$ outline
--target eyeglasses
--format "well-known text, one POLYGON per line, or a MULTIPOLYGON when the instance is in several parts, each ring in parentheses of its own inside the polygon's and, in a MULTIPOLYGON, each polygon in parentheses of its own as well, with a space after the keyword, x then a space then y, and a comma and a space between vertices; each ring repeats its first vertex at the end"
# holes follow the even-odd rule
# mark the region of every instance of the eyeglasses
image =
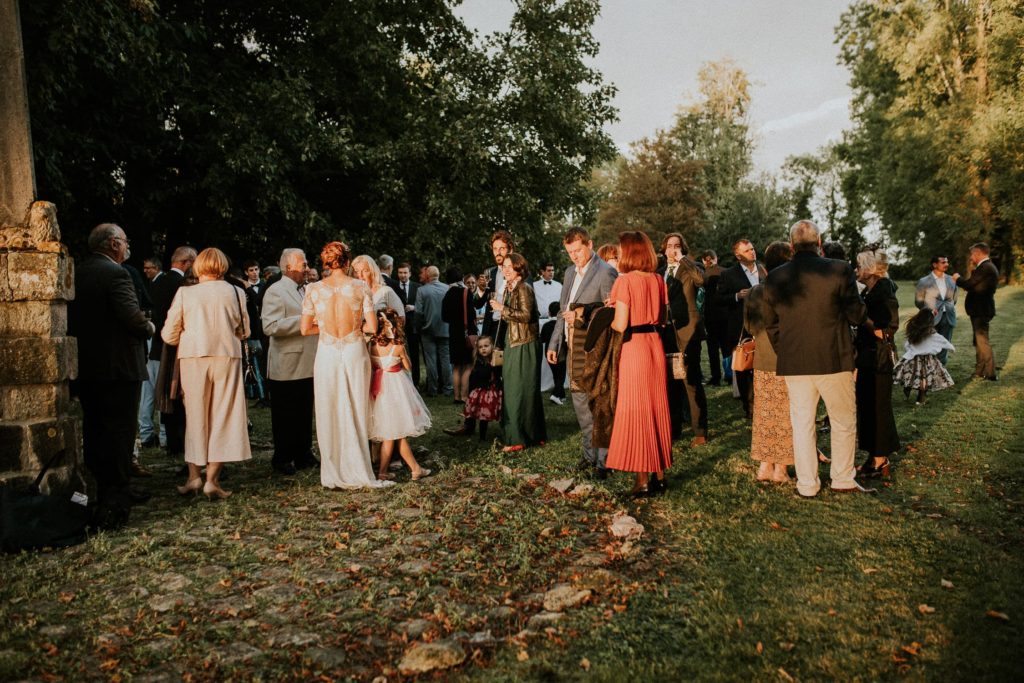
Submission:
POLYGON ((127 238, 123 237, 114 237, 113 239, 121 241, 125 243, 125 245, 130 245, 130 241, 127 238))

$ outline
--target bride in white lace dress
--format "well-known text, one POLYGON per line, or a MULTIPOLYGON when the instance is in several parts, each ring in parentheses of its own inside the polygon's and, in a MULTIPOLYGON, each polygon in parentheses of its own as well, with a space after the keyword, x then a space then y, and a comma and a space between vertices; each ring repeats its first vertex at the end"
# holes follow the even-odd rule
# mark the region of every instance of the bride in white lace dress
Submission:
POLYGON ((371 465, 369 438, 371 364, 363 333, 376 333, 377 327, 370 290, 365 284, 345 275, 352 257, 349 248, 340 241, 326 244, 321 254, 322 266, 331 270, 329 278, 307 285, 300 324, 303 335, 320 334, 314 369, 315 408, 317 437, 321 459, 321 484, 328 488, 382 487, 394 483, 376 479, 371 465))

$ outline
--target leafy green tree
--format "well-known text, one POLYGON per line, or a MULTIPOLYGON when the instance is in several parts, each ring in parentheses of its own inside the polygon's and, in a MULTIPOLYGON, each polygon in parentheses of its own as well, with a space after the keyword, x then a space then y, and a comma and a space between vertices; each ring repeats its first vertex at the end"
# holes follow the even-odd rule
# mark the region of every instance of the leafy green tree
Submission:
POLYGON ((924 268, 932 251, 946 251, 955 257, 965 253, 966 246, 979 239, 991 242, 1005 273, 1019 258, 1024 236, 1024 206, 1019 189, 1024 181, 1024 69, 1024 5, 1015 0, 975 0, 932 2, 909 0, 858 1, 843 16, 837 31, 842 61, 850 68, 854 91, 853 116, 856 127, 847 141, 848 158, 860 171, 859 189, 879 216, 891 240, 904 249, 919 268, 924 268))
POLYGON ((139 257, 181 243, 222 246, 235 255, 275 255, 282 246, 303 246, 315 253, 325 240, 345 237, 362 251, 475 268, 487 256, 486 239, 494 228, 510 228, 525 246, 550 244, 549 226, 568 216, 592 215, 591 197, 582 185, 594 165, 614 155, 603 125, 616 115, 610 104, 613 90, 587 62, 599 48, 590 31, 599 6, 596 0, 519 0, 510 29, 483 40, 452 13, 452 0, 392 3, 375 0, 259 0, 184 0, 160 5, 146 0, 39 0, 22 6, 40 195, 57 202, 72 239, 100 220, 121 220, 139 257))

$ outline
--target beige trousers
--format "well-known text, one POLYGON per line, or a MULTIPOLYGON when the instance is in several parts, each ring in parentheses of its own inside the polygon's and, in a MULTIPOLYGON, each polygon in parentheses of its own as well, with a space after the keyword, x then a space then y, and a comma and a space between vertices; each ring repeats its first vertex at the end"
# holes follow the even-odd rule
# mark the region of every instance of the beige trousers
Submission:
POLYGON ((797 489, 801 495, 812 496, 817 494, 821 486, 818 474, 817 443, 815 420, 819 398, 824 400, 831 425, 831 488, 845 489, 855 486, 856 408, 854 376, 852 372, 841 372, 836 374, 785 376, 790 405, 790 416, 793 432, 794 460, 797 477, 797 489))
POLYGON ((209 462, 230 462, 248 460, 251 456, 247 425, 247 414, 240 359, 227 357, 201 357, 180 359, 180 373, 186 419, 185 448, 185 461, 204 467, 209 462))

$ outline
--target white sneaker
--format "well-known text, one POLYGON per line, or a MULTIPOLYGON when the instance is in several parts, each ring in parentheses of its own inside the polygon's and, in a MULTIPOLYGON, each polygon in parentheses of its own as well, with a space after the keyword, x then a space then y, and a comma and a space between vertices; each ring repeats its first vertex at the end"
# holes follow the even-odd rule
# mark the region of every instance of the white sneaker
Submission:
POLYGON ((564 400, 554 395, 550 395, 550 401, 560 406, 564 404, 564 400))

